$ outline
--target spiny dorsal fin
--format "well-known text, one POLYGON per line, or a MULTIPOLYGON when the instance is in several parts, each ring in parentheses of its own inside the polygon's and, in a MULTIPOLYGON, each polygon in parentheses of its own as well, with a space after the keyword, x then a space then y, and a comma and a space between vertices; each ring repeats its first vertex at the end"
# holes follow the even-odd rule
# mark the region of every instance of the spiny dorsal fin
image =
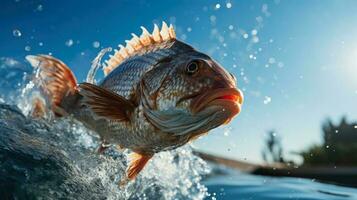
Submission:
POLYGON ((110 59, 105 61, 106 64, 103 68, 104 74, 107 75, 123 62, 127 59, 141 51, 144 48, 146 48, 152 45, 157 45, 166 42, 171 41, 176 39, 175 31, 171 23, 169 27, 165 22, 162 22, 162 27, 160 31, 158 27, 155 23, 154 25, 154 29, 151 35, 145 27, 141 26, 142 32, 141 36, 139 37, 132 33, 132 40, 126 40, 126 46, 119 45, 119 50, 115 50, 114 55, 110 55, 110 59))

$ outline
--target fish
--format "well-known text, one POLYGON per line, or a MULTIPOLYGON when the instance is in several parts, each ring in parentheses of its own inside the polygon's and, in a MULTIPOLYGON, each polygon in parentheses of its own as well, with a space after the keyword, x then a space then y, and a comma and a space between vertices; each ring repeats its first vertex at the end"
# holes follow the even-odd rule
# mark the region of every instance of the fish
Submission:
MULTIPOLYGON (((88 128, 94 130, 100 137, 102 142, 97 152, 102 152, 111 145, 115 145, 120 149, 128 149, 132 152, 129 156, 129 162, 125 177, 121 182, 125 183, 134 179, 156 153, 171 150, 184 145, 206 134, 211 130, 229 122, 240 113, 243 102, 243 94, 237 87, 237 81, 235 77, 209 56, 197 50, 188 44, 177 39, 173 25, 163 22, 160 29, 155 23, 152 33, 142 26, 142 34, 138 36, 132 33, 132 39, 126 41, 126 46, 120 45, 103 65, 104 78, 97 84, 85 82, 78 83, 75 76, 68 66, 60 60, 49 55, 29 55, 25 57, 33 67, 37 69, 36 82, 40 87, 48 102, 47 108, 57 117, 70 116, 84 124, 88 128)), ((40 101, 36 101, 37 109, 40 101)), ((47 109, 40 109, 41 113, 47 109)))

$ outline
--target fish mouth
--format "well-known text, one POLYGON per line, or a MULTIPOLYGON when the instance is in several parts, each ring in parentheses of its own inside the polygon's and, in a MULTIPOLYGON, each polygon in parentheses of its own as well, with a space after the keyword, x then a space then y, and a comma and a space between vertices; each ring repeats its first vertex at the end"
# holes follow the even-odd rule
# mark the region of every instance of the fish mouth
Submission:
POLYGON ((203 93, 193 98, 190 107, 192 113, 195 114, 203 110, 208 107, 215 106, 217 106, 222 107, 222 111, 227 112, 228 121, 240 112, 242 103, 244 98, 242 93, 239 89, 235 88, 219 88, 217 89, 213 89, 203 93))

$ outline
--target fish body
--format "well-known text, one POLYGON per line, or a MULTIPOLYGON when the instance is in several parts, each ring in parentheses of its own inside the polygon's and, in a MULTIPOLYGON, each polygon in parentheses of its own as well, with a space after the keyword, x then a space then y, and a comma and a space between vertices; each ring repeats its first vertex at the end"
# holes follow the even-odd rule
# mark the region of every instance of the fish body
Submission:
POLYGON ((209 56, 176 39, 173 27, 164 23, 160 31, 156 25, 152 34, 142 27, 144 33, 139 37, 133 34, 133 38, 112 55, 104 68, 105 78, 97 85, 86 83, 77 84, 75 77, 66 65, 53 57, 41 55, 27 57, 31 64, 39 68, 39 77, 44 89, 51 98, 51 108, 58 116, 65 115, 71 115, 99 134, 104 144, 115 144, 122 148, 131 149, 134 153, 127 174, 128 180, 132 179, 138 174, 153 155, 161 151, 177 148, 219 126, 228 122, 240 112, 243 97, 241 92, 236 88, 236 81, 233 75, 228 72, 209 56))

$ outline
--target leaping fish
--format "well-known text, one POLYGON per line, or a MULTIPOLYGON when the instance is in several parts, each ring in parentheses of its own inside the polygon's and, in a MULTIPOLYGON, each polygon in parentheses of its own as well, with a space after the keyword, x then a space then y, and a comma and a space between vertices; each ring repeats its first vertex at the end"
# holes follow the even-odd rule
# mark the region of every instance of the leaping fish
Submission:
POLYGON ((126 46, 120 45, 103 67, 105 77, 99 84, 83 83, 78 84, 74 75, 67 65, 61 61, 49 55, 25 56, 33 67, 37 68, 42 90, 46 93, 50 103, 50 108, 57 117, 70 115, 98 133, 102 141, 99 151, 103 151, 109 144, 114 144, 121 148, 126 148, 132 151, 129 165, 123 183, 134 179, 152 157, 156 153, 177 148, 203 135, 212 129, 227 123, 240 112, 243 101, 243 94, 237 87, 236 78, 208 55, 200 52, 189 45, 177 39, 172 25, 168 26, 164 21, 161 29, 155 24, 152 34, 148 32, 146 28, 141 27, 142 33, 140 37, 134 34, 131 40, 126 40, 126 46))

